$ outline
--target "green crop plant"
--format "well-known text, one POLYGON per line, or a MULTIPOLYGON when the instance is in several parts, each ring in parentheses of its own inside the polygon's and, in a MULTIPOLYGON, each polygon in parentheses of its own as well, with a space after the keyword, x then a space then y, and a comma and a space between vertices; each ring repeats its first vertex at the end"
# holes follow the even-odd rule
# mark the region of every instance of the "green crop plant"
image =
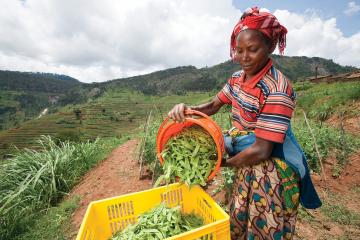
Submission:
POLYGON ((232 193, 235 180, 236 172, 235 168, 225 167, 221 169, 222 179, 223 177, 223 182, 216 187, 213 191, 214 196, 223 190, 225 190, 225 203, 223 204, 227 204, 229 200, 232 193))
POLYGON ((320 162, 319 155, 322 160, 326 159, 332 150, 335 154, 337 159, 340 166, 344 165, 347 158, 350 154, 360 147, 360 139, 349 134, 343 133, 339 130, 335 128, 328 126, 324 124, 318 124, 316 121, 310 120, 310 125, 315 137, 315 139, 318 149, 318 154, 315 148, 315 144, 309 129, 305 122, 301 119, 297 119, 292 125, 294 133, 306 156, 308 160, 308 163, 311 169, 316 172, 320 172, 320 162))

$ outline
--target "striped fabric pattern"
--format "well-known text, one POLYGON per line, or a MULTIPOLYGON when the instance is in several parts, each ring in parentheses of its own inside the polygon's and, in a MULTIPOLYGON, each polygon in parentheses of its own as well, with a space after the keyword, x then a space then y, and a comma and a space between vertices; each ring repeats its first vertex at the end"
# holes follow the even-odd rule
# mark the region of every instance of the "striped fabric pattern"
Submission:
POLYGON ((217 95, 218 99, 223 103, 232 105, 232 118, 234 126, 241 130, 255 130, 255 136, 271 141, 283 143, 295 105, 296 95, 287 79, 279 70, 272 66, 262 79, 257 82, 250 81, 244 82, 244 76, 243 72, 238 72, 233 75, 217 95))

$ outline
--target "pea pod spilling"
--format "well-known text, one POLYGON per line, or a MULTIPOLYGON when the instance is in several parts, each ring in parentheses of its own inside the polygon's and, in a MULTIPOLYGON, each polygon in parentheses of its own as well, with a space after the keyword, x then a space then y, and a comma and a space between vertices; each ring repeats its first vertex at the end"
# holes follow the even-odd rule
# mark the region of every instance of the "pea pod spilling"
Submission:
POLYGON ((140 216, 137 224, 126 227, 123 231, 116 234, 110 240, 145 240, 143 239, 152 240, 159 240, 168 238, 199 227, 205 224, 202 218, 193 214, 182 214, 180 210, 180 206, 173 208, 169 208, 164 205, 166 204, 160 204, 159 206, 140 216))
POLYGON ((204 186, 206 185, 206 180, 216 165, 217 153, 216 145, 211 136, 198 125, 194 125, 184 129, 177 135, 169 139, 161 154, 164 160, 163 167, 164 174, 157 179, 155 186, 158 186, 163 180, 167 183, 175 182, 175 178, 179 177, 180 181, 190 186, 197 184, 204 186))

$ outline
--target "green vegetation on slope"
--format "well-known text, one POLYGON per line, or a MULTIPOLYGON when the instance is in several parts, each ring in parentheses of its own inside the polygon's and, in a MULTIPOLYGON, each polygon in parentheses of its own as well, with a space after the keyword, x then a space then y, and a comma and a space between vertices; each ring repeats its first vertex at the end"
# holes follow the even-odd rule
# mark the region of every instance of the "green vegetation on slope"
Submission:
POLYGON ((37 141, 41 147, 39 151, 27 149, 18 152, 10 159, 0 163, 0 239, 14 239, 14 237, 32 226, 34 217, 40 212, 46 210, 60 201, 66 195, 85 173, 101 160, 115 147, 124 141, 123 140, 114 138, 105 140, 98 139, 93 142, 76 143, 62 142, 58 144, 48 136, 44 136, 37 141))
MULTIPOLYGON (((216 89, 219 90, 226 82, 229 77, 235 72, 240 70, 239 64, 229 61, 210 67, 198 69, 192 66, 180 67, 159 71, 144 75, 114 80, 100 84, 104 86, 119 87, 125 87, 142 92, 146 94, 157 94, 161 95, 174 94, 181 94, 187 91, 208 91, 216 89)), ((314 67, 318 67, 318 71, 319 75, 336 74, 357 70, 353 67, 344 67, 337 64, 330 60, 314 57, 315 58, 301 57, 290 57, 273 55, 274 64, 292 81, 297 81, 310 76, 314 76, 316 71, 314 67)))
POLYGON ((40 114, 40 112, 48 106, 48 94, 39 92, 32 92, 14 91, 0 90, 0 131, 3 130, 18 126, 24 122, 32 119, 40 114))
POLYGON ((320 121, 324 121, 328 119, 331 115, 337 112, 347 113, 351 115, 356 114, 358 110, 350 107, 344 106, 350 104, 354 101, 360 100, 360 82, 337 82, 332 84, 322 83, 316 84, 304 83, 300 83, 295 85, 295 89, 299 89, 298 94, 297 108, 302 109, 308 113, 310 117, 320 121))
POLYGON ((315 76, 316 72, 316 66, 318 69, 318 75, 328 75, 332 74, 332 75, 350 72, 356 70, 356 68, 348 66, 342 66, 333 62, 332 60, 325 59, 317 57, 313 57, 311 58, 303 56, 299 57, 293 57, 285 56, 273 55, 274 65, 279 68, 287 77, 293 81, 304 80, 306 77, 315 76))
POLYGON ((71 230, 72 226, 71 218, 73 213, 78 207, 79 197, 68 200, 61 203, 57 206, 51 207, 43 212, 35 213, 33 220, 35 224, 28 225, 24 233, 14 237, 14 240, 28 240, 32 239, 41 240, 68 240, 67 236, 71 230))
POLYGON ((64 93, 71 88, 81 83, 75 79, 71 80, 60 80, 66 76, 60 77, 62 75, 58 75, 40 74, 23 72, 9 71, 0 71, 0 82, 1 90, 7 90, 28 91, 39 92, 60 93, 64 93))
POLYGON ((145 95, 137 92, 118 89, 113 89, 106 92, 100 97, 83 104, 73 105, 69 105, 58 109, 56 113, 51 114, 27 122, 16 128, 0 132, 0 158, 5 154, 11 153, 13 145, 19 148, 29 147, 31 148, 36 147, 35 139, 42 135, 49 135, 65 140, 67 139, 72 140, 76 139, 81 140, 94 139, 97 137, 111 137, 115 136, 120 137, 131 132, 137 131, 138 126, 145 121, 146 116, 151 108, 157 107, 162 114, 166 113, 175 103, 182 102, 192 103, 206 100, 210 97, 208 93, 189 93, 188 95, 176 96, 177 95, 161 97, 157 96, 145 95))

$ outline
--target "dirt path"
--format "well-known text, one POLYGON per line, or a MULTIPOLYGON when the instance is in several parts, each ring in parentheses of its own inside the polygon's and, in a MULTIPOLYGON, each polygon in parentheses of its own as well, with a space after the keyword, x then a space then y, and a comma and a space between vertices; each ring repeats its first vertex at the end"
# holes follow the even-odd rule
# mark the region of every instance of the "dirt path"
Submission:
POLYGON ((139 166, 137 162, 136 153, 137 146, 140 142, 137 140, 131 140, 113 150, 110 156, 86 174, 80 183, 71 191, 69 198, 76 196, 80 196, 79 208, 75 212, 73 216, 72 221, 74 228, 69 237, 70 238, 74 239, 80 226, 88 205, 92 201, 99 200, 120 195, 143 190, 151 188, 151 180, 139 180, 139 166))

